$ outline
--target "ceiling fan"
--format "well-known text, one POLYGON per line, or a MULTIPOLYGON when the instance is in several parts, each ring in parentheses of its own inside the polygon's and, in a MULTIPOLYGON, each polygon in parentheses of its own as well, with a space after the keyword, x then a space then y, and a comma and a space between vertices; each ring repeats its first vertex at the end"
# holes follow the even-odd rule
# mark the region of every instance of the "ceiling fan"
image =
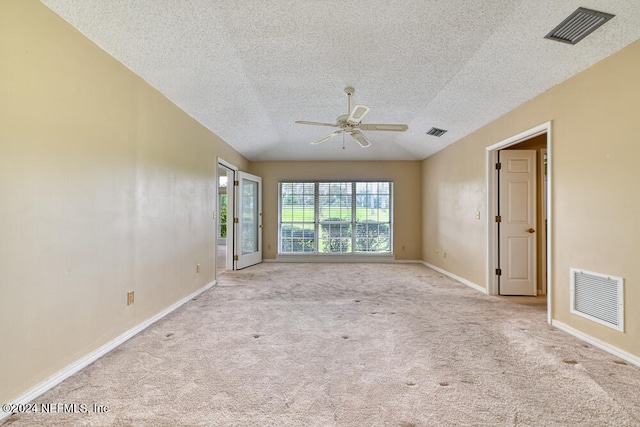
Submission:
POLYGON ((348 87, 343 90, 348 98, 348 113, 337 117, 336 124, 306 121, 296 121, 294 123, 310 125, 335 127, 341 128, 310 143, 313 144, 318 144, 328 139, 343 133, 348 134, 357 141, 362 148, 370 147, 371 143, 360 130, 371 131, 384 131, 405 132, 409 127, 405 124, 365 124, 361 123, 363 117, 369 112, 370 108, 364 105, 355 105, 351 111, 351 97, 355 92, 354 87, 348 87))

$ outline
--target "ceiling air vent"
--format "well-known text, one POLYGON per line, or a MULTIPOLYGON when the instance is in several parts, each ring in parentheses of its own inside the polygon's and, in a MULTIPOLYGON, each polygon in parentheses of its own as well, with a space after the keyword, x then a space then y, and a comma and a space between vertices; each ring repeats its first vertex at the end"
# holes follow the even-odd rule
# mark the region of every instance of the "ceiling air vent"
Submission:
POLYGON ((427 135, 431 135, 433 136, 440 137, 445 133, 448 131, 446 130, 433 127, 427 132, 427 135))
POLYGON ((606 22, 615 16, 615 15, 588 9, 580 7, 570 15, 560 24, 544 37, 548 39, 570 44, 575 44, 594 31, 606 22))

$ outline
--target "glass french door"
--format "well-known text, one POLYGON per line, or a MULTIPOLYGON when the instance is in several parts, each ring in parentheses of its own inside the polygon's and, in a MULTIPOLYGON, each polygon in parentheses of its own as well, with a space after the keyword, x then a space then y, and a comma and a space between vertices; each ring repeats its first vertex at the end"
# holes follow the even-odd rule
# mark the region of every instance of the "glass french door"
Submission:
POLYGON ((262 178, 238 170, 238 186, 235 187, 236 191, 237 218, 234 220, 236 227, 234 251, 235 269, 241 269, 261 262, 262 260, 262 187, 262 178))

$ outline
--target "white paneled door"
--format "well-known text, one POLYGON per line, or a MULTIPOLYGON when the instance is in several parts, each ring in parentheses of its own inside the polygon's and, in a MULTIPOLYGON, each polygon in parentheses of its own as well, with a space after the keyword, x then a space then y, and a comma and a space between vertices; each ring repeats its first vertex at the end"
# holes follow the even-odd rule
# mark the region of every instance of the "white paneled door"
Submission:
POLYGON ((500 295, 529 295, 533 296, 537 294, 536 271, 536 207, 536 150, 501 150, 499 154, 500 169, 499 174, 499 263, 500 267, 499 290, 500 295))
POLYGON ((262 181, 261 177, 252 175, 245 172, 238 171, 238 185, 234 187, 236 191, 236 196, 235 198, 237 215, 234 221, 236 227, 234 251, 235 269, 241 269, 262 262, 262 181))

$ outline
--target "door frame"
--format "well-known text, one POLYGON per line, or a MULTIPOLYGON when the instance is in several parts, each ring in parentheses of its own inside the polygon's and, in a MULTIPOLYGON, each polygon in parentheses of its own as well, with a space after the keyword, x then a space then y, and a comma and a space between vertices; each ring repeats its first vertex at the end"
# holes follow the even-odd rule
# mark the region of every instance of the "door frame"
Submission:
POLYGON ((486 292, 490 295, 498 295, 499 290, 496 272, 498 256, 498 227, 495 221, 498 207, 498 178, 495 166, 499 150, 517 144, 546 133, 547 145, 547 194, 546 215, 547 219, 546 240, 547 261, 546 268, 547 322, 551 324, 552 302, 552 252, 551 241, 549 237, 552 233, 552 167, 553 156, 552 152, 552 122, 548 121, 518 134, 496 143, 486 148, 487 216, 487 258, 486 281, 486 292))
MULTIPOLYGON (((230 163, 219 157, 217 157, 216 174, 216 195, 217 195, 220 177, 219 172, 220 165, 221 166, 233 172, 233 177, 231 182, 227 184, 227 218, 234 218, 235 214, 235 197, 233 183, 237 178, 238 168, 230 163)), ((235 231, 232 222, 230 227, 228 222, 227 229, 226 264, 228 270, 235 270, 235 264, 233 260, 235 240, 235 231)), ((215 231, 216 235, 216 276, 218 267, 217 262, 217 236, 219 235, 218 224, 219 220, 216 219, 215 231)), ((218 199, 216 196, 216 218, 218 218, 219 212, 218 199)))
POLYGON ((262 231, 263 227, 262 218, 262 177, 257 176, 243 171, 238 171, 236 177, 238 185, 233 188, 236 196, 235 203, 234 217, 239 220, 234 225, 235 238, 234 251, 234 270, 242 269, 262 262, 262 231), (244 249, 242 240, 244 229, 244 211, 242 206, 244 193, 244 181, 250 181, 257 184, 257 206, 255 206, 255 232, 257 236, 256 251, 246 254, 243 253, 244 249))
MULTIPOLYGON (((543 204, 544 218, 542 218, 542 222, 545 232, 539 234, 541 241, 541 246, 547 248, 547 243, 548 239, 547 232, 547 204, 549 203, 547 179, 548 168, 547 167, 547 148, 540 149, 540 165, 538 165, 538 170, 542 176, 538 180, 538 182, 541 186, 541 190, 543 193, 542 202, 543 204)), ((543 273, 547 271, 547 261, 548 253, 537 261, 541 264, 543 273)), ((547 275, 541 276, 542 282, 542 290, 546 296, 547 290, 547 275)))

